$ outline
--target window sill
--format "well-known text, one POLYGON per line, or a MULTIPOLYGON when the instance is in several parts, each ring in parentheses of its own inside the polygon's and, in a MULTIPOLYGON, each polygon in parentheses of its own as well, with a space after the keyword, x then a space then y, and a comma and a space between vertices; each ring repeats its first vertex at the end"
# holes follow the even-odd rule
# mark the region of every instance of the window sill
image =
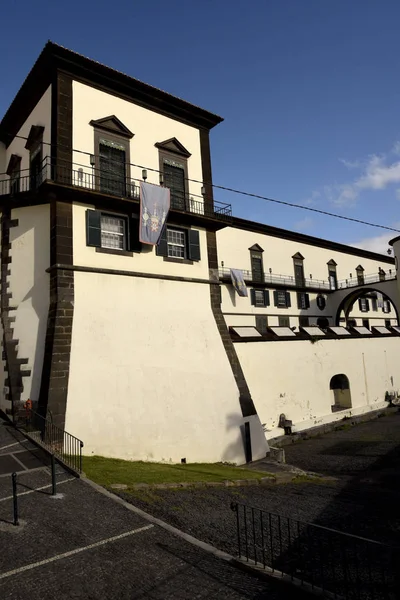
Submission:
POLYGON ((164 261, 166 262, 170 262, 184 264, 188 264, 193 265, 193 261, 188 259, 183 259, 171 257, 163 257, 164 261))
POLYGON ((100 247, 96 247, 96 252, 116 255, 133 257, 133 252, 122 250, 107 248, 100 247))

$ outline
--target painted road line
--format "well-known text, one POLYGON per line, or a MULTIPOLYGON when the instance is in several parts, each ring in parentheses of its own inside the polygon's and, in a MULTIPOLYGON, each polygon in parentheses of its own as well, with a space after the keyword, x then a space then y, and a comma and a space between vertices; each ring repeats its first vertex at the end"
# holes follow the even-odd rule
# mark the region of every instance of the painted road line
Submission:
POLYGON ((0 580, 38 567, 43 566, 56 561, 61 560, 85 551, 105 545, 109 543, 123 539, 154 527, 154 525, 150 524, 124 533, 116 536, 111 537, 89 545, 61 554, 52 557, 44 560, 29 564, 19 568, 0 574, 0 580))
MULTIPOLYGON (((42 490, 47 489, 52 487, 52 484, 50 484, 24 492, 18 493, 18 498, 22 496, 34 493, 42 490)), ((57 486, 62 484, 65 483, 76 480, 75 476, 74 478, 71 478, 57 482, 56 483, 57 486)), ((12 495, 4 498, 0 498, 0 502, 3 502, 7 500, 13 499, 12 495)))
POLYGON ((20 442, 16 442, 11 444, 5 445, 7 446, 0 447, 0 451, 1 451, 8 448, 12 447, 16 445, 21 445, 19 444, 29 441, 25 439, 20 442))

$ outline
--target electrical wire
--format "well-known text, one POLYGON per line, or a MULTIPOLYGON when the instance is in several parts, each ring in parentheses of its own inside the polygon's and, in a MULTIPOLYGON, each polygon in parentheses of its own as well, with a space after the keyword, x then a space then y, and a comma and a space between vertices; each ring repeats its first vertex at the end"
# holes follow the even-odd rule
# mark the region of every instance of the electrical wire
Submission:
MULTIPOLYGON (((261 195, 220 185, 205 181, 201 181, 185 177, 186 181, 203 185, 209 185, 216 189, 226 191, 232 193, 265 201, 293 208, 304 210, 315 213, 334 218, 352 222, 399 233, 400 229, 398 229, 384 225, 369 222, 364 220, 346 216, 298 204, 276 199, 261 195)), ((130 163, 131 166, 153 172, 160 173, 160 170, 132 163, 130 163)), ((67 148, 67 146, 59 144, 53 144, 49 142, 41 142, 45 145, 58 148, 67 148)), ((89 156, 94 153, 73 149, 72 152, 83 154, 89 156)), ((25 140, 29 140, 26 136, 14 135, 13 137, 25 140)), ((201 198, 202 196, 194 194, 189 195, 201 198)))

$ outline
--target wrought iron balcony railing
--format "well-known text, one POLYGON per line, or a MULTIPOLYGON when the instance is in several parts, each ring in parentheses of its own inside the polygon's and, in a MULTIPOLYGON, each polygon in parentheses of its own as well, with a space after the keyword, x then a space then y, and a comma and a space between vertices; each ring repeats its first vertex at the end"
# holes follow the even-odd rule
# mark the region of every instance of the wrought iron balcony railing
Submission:
MULTIPOLYGON (((260 277, 254 277, 251 271, 247 270, 242 270, 244 279, 246 281, 254 283, 264 283, 288 287, 307 288, 325 290, 330 290, 332 289, 328 281, 309 278, 305 278, 301 281, 292 276, 277 274, 267 273, 260 277)), ((224 268, 219 268, 219 277, 222 279, 226 279, 231 277, 230 272, 230 268, 224 268)))
MULTIPOLYGON (((136 200, 139 201, 140 179, 131 177, 125 177, 90 166, 73 163, 66 164, 62 163, 52 164, 49 156, 44 158, 41 170, 33 174, 28 170, 21 171, 18 177, 11 179, 5 174, 0 175, 0 196, 7 195, 14 195, 38 189, 44 182, 49 181, 72 187, 94 191, 108 195, 136 200)), ((196 198, 190 194, 171 191, 171 209, 182 212, 229 221, 232 216, 231 204, 222 203, 214 200, 212 204, 207 202, 205 198, 196 198)))
POLYGON ((389 269, 388 272, 382 271, 376 274, 366 275, 361 278, 356 277, 338 281, 338 289, 340 289, 352 287, 356 287, 364 285, 368 285, 372 284, 396 279, 396 274, 395 269, 389 269))

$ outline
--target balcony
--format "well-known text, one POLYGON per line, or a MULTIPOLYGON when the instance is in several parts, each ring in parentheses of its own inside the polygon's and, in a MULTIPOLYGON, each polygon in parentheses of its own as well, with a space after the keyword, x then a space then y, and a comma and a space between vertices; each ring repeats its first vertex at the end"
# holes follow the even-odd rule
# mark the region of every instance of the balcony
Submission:
MULTIPOLYGON (((59 163, 55 165, 51 163, 50 157, 46 157, 43 161, 41 170, 34 175, 30 174, 29 170, 21 171, 19 177, 12 180, 5 174, 0 174, 0 196, 15 196, 32 191, 38 190, 43 183, 50 182, 65 186, 72 187, 139 202, 140 187, 141 179, 123 177, 103 172, 93 167, 76 163, 65 165, 59 163)), ((203 197, 195 199, 192 195, 183 194, 178 196, 171 193, 171 210, 229 222, 232 216, 232 210, 230 204, 213 201, 213 206, 205 202, 203 197)))
MULTIPOLYGON (((322 280, 307 278, 303 279, 302 285, 292 276, 277 274, 264 274, 262 279, 258 278, 254 279, 251 271, 247 270, 242 270, 244 279, 246 281, 256 285, 258 283, 281 286, 281 287, 306 288, 328 291, 332 291, 329 282, 326 280, 322 280)), ((231 280, 230 268, 219 268, 219 275, 220 279, 227 279, 231 280)))
MULTIPOLYGON (((338 281, 336 287, 327 280, 321 280, 309 278, 304 278, 302 286, 293 276, 289 276, 277 274, 264 274, 262 279, 258 278, 253 278, 252 272, 248 270, 242 270, 245 282, 250 282, 255 285, 259 283, 263 284, 276 285, 283 287, 306 288, 332 292, 342 289, 377 283, 396 279, 396 273, 391 270, 387 273, 380 272, 380 273, 364 276, 362 284, 356 277, 338 281)), ((219 267, 219 278, 231 281, 230 268, 219 267)))
POLYGON ((387 273, 382 271, 379 273, 364 276, 360 279, 357 277, 339 281, 338 280, 337 289, 356 287, 364 285, 369 285, 382 282, 397 279, 395 270, 390 269, 387 273))

